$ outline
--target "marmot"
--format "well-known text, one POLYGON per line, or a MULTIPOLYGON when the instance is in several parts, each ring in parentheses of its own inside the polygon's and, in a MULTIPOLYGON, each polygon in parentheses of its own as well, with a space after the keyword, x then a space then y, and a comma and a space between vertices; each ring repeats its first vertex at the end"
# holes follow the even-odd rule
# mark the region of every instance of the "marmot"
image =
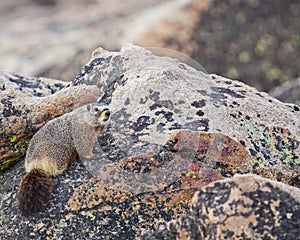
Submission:
POLYGON ((109 108, 98 103, 93 103, 81 107, 71 112, 50 121, 41 128, 32 138, 28 147, 25 160, 25 169, 27 173, 20 182, 19 189, 16 196, 17 201, 17 205, 22 215, 27 216, 34 215, 35 213, 43 211, 52 197, 53 183, 52 177, 63 173, 71 162, 75 159, 77 155, 83 156, 87 156, 92 153, 93 146, 97 138, 104 130, 110 118, 110 112, 109 108))

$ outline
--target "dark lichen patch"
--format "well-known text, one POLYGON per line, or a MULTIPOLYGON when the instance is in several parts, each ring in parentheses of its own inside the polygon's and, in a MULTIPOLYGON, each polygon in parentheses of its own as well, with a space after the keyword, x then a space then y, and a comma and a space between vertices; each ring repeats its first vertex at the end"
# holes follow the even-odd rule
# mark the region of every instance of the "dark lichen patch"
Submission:
POLYGON ((174 121, 173 114, 173 113, 169 111, 159 110, 161 111, 156 111, 155 114, 157 116, 161 115, 165 117, 163 118, 165 118, 167 122, 172 122, 174 121))
POLYGON ((148 92, 150 93, 149 97, 152 101, 157 102, 160 98, 160 92, 155 91, 151 90, 148 92))
POLYGON ((194 101, 191 103, 191 107, 192 106, 196 108, 201 108, 205 106, 206 104, 205 100, 203 99, 198 101, 194 101))
POLYGON ((294 111, 300 111, 300 108, 296 105, 293 106, 294 111))
POLYGON ((182 125, 177 123, 173 123, 168 129, 169 130, 176 130, 181 129, 184 127, 182 125))
POLYGON ((139 132, 145 129, 150 125, 154 123, 154 119, 152 119, 148 116, 144 115, 145 116, 140 116, 134 124, 133 122, 133 129, 135 132, 139 132))
POLYGON ((152 111, 163 107, 162 106, 162 105, 157 103, 155 103, 153 104, 148 108, 152 111))
MULTIPOLYGON (((296 176, 300 175, 300 166, 299 151, 300 153, 299 141, 295 137, 288 129, 276 126, 262 128, 260 137, 255 140, 251 141, 254 147, 249 149, 249 151, 254 158, 251 162, 251 166, 253 167, 253 172, 257 174, 267 178, 283 182, 289 184, 296 184, 294 180, 296 176)), ((253 132, 248 136, 252 139, 253 132)))
POLYGON ((212 91, 216 93, 225 94, 230 96, 234 98, 245 98, 245 96, 246 92, 242 90, 232 90, 228 88, 218 87, 211 87, 212 91))
POLYGON ((239 142, 245 147, 246 145, 244 140, 240 140, 239 142))
MULTIPOLYGON (((108 105, 111 103, 111 99, 114 91, 120 86, 121 86, 125 85, 126 81, 126 79, 124 78, 120 78, 120 75, 122 66, 121 64, 119 65, 115 65, 115 67, 109 71, 111 72, 107 74, 109 76, 104 85, 98 85, 101 93, 102 90, 103 94, 99 99, 98 102, 100 102, 104 103, 108 105)), ((97 82, 99 77, 95 76, 93 81, 97 82)), ((90 83, 93 84, 93 82, 90 83)))
POLYGON ((94 59, 82 68, 80 74, 77 75, 75 79, 72 83, 73 87, 81 84, 94 85, 98 86, 101 95, 98 101, 106 104, 110 104, 112 95, 115 90, 120 86, 124 86, 128 80, 128 78, 124 77, 123 64, 124 59, 119 56, 109 56, 105 58, 96 58, 94 59))
POLYGON ((258 152, 251 148, 250 147, 249 151, 252 156, 255 157, 257 156, 258 152))
POLYGON ((230 105, 232 108, 240 106, 240 103, 239 103, 235 101, 233 101, 231 105, 230 103, 230 105))
POLYGON ((21 111, 15 109, 15 107, 13 107, 9 109, 7 108, 3 109, 2 112, 2 113, 4 117, 17 116, 21 116, 21 111))
MULTIPOLYGON (((53 94, 64 87, 64 85, 60 83, 51 84, 47 84, 45 85, 40 78, 35 78, 37 79, 31 78, 26 78, 22 76, 15 74, 10 74, 12 75, 7 75, 9 76, 9 80, 17 85, 18 85, 18 89, 22 92, 28 92, 32 94, 34 96, 40 97, 46 95, 39 90, 48 89, 49 93, 53 94)), ((38 74, 36 74, 40 76, 42 75, 38 74)))
POLYGON ((153 101, 155 103, 152 106, 155 104, 157 104, 156 106, 160 105, 161 106, 171 110, 175 110, 174 109, 173 101, 169 100, 162 100, 160 95, 161 93, 156 91, 150 90, 149 93, 149 99, 153 101))
POLYGON ((164 123, 159 123, 156 127, 157 132, 164 133, 166 129, 165 128, 166 124, 164 123))
POLYGON ((72 84, 76 86, 77 85, 78 85, 85 81, 84 78, 87 75, 92 73, 96 67, 101 67, 103 68, 108 67, 108 66, 110 62, 112 57, 111 56, 107 58, 97 58, 93 60, 88 64, 82 67, 80 72, 76 77, 72 84))
POLYGON ((4 117, 16 116, 20 117, 22 113, 21 111, 16 109, 11 100, 15 97, 13 96, 9 96, 6 98, 1 99, 1 102, 3 105, 2 113, 4 117))
POLYGON ((228 97, 224 94, 222 94, 218 92, 217 93, 215 92, 208 93, 207 91, 203 90, 198 90, 197 93, 198 91, 201 95, 209 97, 209 100, 205 100, 210 102, 217 108, 218 108, 222 106, 226 106, 227 105, 227 101, 228 97))
POLYGON ((205 90, 197 90, 198 93, 203 96, 209 96, 208 92, 205 90))
POLYGON ((53 116, 50 115, 50 113, 48 113, 44 114, 40 119, 37 119, 36 122, 35 120, 33 124, 36 125, 38 125, 42 123, 46 123, 49 118, 53 116))
POLYGON ((300 169, 300 159, 299 155, 300 151, 300 146, 299 142, 288 129, 280 127, 274 126, 272 127, 266 127, 262 134, 262 138, 253 142, 255 147, 255 150, 263 155, 266 160, 266 164, 270 164, 272 166, 279 166, 284 165, 290 167, 300 169))
POLYGON ((128 97, 125 102, 125 105, 129 105, 130 103, 130 99, 128 97))
POLYGON ((297 176, 292 178, 289 184, 292 186, 300 188, 300 175, 297 176))
POLYGON ((202 119, 193 121, 185 124, 184 127, 188 129, 195 129, 199 131, 205 131, 205 132, 209 131, 209 119, 205 118, 202 119))
POLYGON ((164 190, 168 186, 174 182, 183 174, 185 167, 180 165, 180 163, 174 156, 174 154, 162 149, 159 153, 154 155, 144 154, 137 156, 125 158, 121 161, 114 165, 109 165, 105 166, 99 170, 99 176, 101 176, 102 182, 106 185, 119 190, 126 191, 136 194, 151 192, 159 192, 164 190))
POLYGON ((118 144, 118 142, 112 134, 108 132, 106 132, 102 134, 101 138, 98 139, 98 145, 101 153, 105 154, 105 158, 106 158, 113 163, 113 162, 117 162, 124 158, 127 154, 122 147, 122 145, 118 144))
POLYGON ((200 110, 199 109, 196 113, 196 115, 200 116, 204 116, 204 112, 200 110))
POLYGON ((143 96, 142 98, 141 96, 139 103, 144 105, 146 102, 147 104, 147 102, 149 98, 147 96, 143 96))

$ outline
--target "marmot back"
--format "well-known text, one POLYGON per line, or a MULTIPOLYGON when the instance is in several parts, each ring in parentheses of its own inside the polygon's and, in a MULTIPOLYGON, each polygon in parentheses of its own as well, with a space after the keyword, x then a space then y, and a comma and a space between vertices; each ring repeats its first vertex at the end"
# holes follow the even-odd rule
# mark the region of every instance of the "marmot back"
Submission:
POLYGON ((21 180, 17 196, 17 204, 22 214, 26 216, 32 215, 43 210, 52 197, 53 180, 51 176, 58 175, 65 171, 70 163, 74 160, 78 153, 82 156, 88 156, 92 151, 93 145, 99 136, 104 130, 110 117, 110 113, 109 108, 98 103, 93 103, 81 107, 69 113, 55 119, 49 122, 40 129, 32 138, 28 147, 25 160, 25 169, 27 173, 21 180))

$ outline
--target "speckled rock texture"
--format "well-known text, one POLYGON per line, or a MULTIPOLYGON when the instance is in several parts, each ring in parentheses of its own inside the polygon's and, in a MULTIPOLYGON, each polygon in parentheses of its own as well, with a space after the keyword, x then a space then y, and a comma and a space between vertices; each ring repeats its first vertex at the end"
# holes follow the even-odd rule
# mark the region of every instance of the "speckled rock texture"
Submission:
MULTIPOLYGON (((118 52, 109 52, 100 48, 94 51, 90 62, 85 65, 70 87, 79 87, 83 85, 98 86, 99 100, 108 105, 112 112, 110 125, 95 144, 93 154, 90 159, 80 158, 71 165, 67 172, 55 178, 54 198, 45 212, 28 219, 21 217, 16 209, 15 196, 18 183, 23 173, 22 164, 0 176, 0 213, 0 237, 11 239, 37 238, 50 239, 131 239, 138 237, 141 229, 149 230, 154 229, 159 225, 182 216, 189 216, 190 203, 198 206, 195 199, 191 202, 193 195, 207 185, 218 180, 230 179, 237 173, 245 174, 252 173, 274 180, 281 181, 283 186, 298 191, 300 170, 300 137, 300 106, 283 103, 242 83, 221 77, 213 74, 209 75, 194 69, 174 59, 154 56, 150 51, 131 45, 126 45, 118 52)), ((273 200, 278 202, 278 213, 286 214, 285 205, 279 201, 287 197, 286 192, 279 191, 273 200)), ((250 223, 262 230, 263 222, 255 219, 250 223)), ((262 208, 254 204, 248 208, 251 213, 262 208)), ((211 204, 212 209, 219 210, 220 201, 216 201, 211 204)), ((291 225, 299 220, 293 218, 298 210, 293 208, 291 225)), ((258 183, 257 191, 265 191, 265 186, 258 183)), ((234 202, 237 208, 243 209, 243 202, 234 202)), ((229 181, 225 185, 234 186, 235 180, 229 181)), ((265 205, 271 208, 273 203, 270 199, 265 205)), ((215 191, 220 191, 216 182, 215 191)), ((295 199, 295 205, 299 204, 299 200, 295 199)), ((203 221, 207 219, 204 214, 203 221)))
POLYGON ((203 187, 200 191, 196 192, 191 201, 190 214, 180 217, 177 221, 173 220, 166 224, 160 225, 156 231, 151 233, 145 233, 141 239, 147 240, 162 239, 170 240, 173 239, 270 239, 298 239, 300 231, 299 227, 300 205, 300 189, 288 186, 284 184, 254 175, 247 174, 245 175, 240 175, 224 180, 215 182, 203 187))
POLYGON ((67 82, 51 79, 28 77, 24 77, 16 74, 0 72, 0 125, 1 129, 0 146, 0 171, 3 171, 16 162, 21 160, 19 158, 24 156, 29 140, 35 132, 50 120, 65 113, 69 112, 83 104, 96 101, 98 93, 96 86, 84 86, 68 88, 62 90, 58 92, 57 91, 67 86, 67 82))

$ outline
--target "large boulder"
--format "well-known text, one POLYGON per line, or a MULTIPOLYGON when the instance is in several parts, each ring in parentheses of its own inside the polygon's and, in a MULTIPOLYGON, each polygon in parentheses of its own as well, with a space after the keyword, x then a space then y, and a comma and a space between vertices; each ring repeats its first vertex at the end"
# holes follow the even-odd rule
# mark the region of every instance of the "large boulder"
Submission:
MULTIPOLYGON (((118 52, 109 52, 102 49, 95 50, 90 61, 82 68, 80 73, 72 83, 71 88, 89 85, 98 87, 99 101, 109 105, 112 112, 110 125, 96 143, 93 153, 90 157, 82 156, 70 166, 69 170, 55 179, 54 198, 45 212, 29 219, 19 216, 15 202, 16 189, 23 172, 20 164, 0 177, 1 203, 0 208, 2 212, 0 222, 3 227, 0 231, 2 237, 15 239, 21 236, 39 238, 90 238, 94 239, 109 238, 131 239, 138 235, 139 229, 153 229, 159 224, 188 214, 192 197, 196 191, 213 182, 232 177, 237 173, 243 174, 252 173, 274 180, 281 181, 283 186, 293 185, 292 191, 298 192, 300 168, 299 154, 300 150, 300 108, 296 105, 282 103, 270 96, 242 83, 196 70, 174 59, 156 56, 142 48, 127 44, 118 52), (21 226, 20 221, 26 223, 21 226)), ((279 190, 280 200, 285 196, 285 192, 279 190)), ((254 205, 250 207, 254 211, 258 206, 254 205)), ((217 210, 220 202, 215 201, 217 210)), ((263 183, 257 189, 264 189, 263 183)), ((271 200, 265 203, 271 207, 271 200)), ((294 204, 299 204, 297 197, 294 204)), ((285 213, 282 208, 279 213, 285 213)))

